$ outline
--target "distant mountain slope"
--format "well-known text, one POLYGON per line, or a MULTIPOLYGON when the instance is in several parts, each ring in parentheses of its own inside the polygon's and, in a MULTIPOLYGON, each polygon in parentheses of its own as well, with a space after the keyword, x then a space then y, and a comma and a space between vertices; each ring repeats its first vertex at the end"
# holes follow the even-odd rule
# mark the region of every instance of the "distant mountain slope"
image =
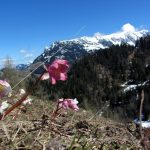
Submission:
POLYGON ((149 116, 150 110, 150 36, 145 37, 141 38, 136 42, 135 46, 126 45, 126 44, 117 45, 113 45, 108 48, 104 50, 98 50, 94 53, 90 54, 75 62, 70 71, 69 70, 68 80, 64 82, 59 81, 55 86, 51 85, 50 82, 41 81, 40 85, 36 92, 40 95, 41 92, 50 99, 57 99, 58 97, 62 97, 66 98, 70 97, 77 98, 82 106, 94 105, 93 109, 94 108, 98 108, 102 112, 104 116, 109 116, 114 115, 118 116, 122 118, 132 118, 132 119, 138 115, 139 109, 141 91, 144 90, 144 98, 143 113, 146 120, 149 116))
POLYGON ((51 62, 52 61, 56 58, 61 58, 69 60, 70 62, 74 62, 76 59, 80 58, 85 55, 100 49, 104 49, 109 47, 112 45, 120 45, 121 43, 125 43, 131 45, 135 45, 135 41, 141 37, 146 35, 150 32, 148 30, 142 29, 143 30, 135 29, 132 25, 128 24, 126 24, 122 27, 121 31, 107 35, 105 35, 98 33, 91 37, 86 36, 79 38, 68 40, 59 41, 52 43, 53 44, 49 47, 45 48, 44 52, 39 56, 35 59, 33 63, 36 63, 42 61, 42 62, 49 58, 51 58, 51 62))
POLYGON ((29 66, 29 64, 18 64, 16 67, 17 70, 26 70, 29 66))

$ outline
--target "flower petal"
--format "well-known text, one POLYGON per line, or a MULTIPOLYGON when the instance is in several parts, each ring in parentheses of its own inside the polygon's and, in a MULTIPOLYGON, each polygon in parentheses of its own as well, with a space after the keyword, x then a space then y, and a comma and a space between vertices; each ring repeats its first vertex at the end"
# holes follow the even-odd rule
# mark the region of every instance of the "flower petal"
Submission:
POLYGON ((64 73, 60 73, 60 80, 64 81, 67 80, 67 75, 64 73))
POLYGON ((8 105, 7 101, 6 101, 2 102, 2 104, 0 106, 0 113, 2 114, 4 110, 8 108, 9 107, 9 103, 8 105))
POLYGON ((69 65, 70 66, 67 60, 57 59, 52 63, 52 64, 47 67, 48 69, 49 77, 50 75, 52 84, 56 84, 57 79, 58 80, 62 80, 63 81, 67 80, 67 73, 69 69, 69 65))
POLYGON ((44 73, 42 77, 41 76, 41 80, 45 80, 49 79, 49 73, 44 73))
POLYGON ((12 91, 11 86, 8 84, 10 83, 8 83, 4 80, 0 80, 0 97, 3 97, 9 95, 9 93, 13 92, 12 91))
POLYGON ((52 84, 56 84, 56 79, 53 77, 51 77, 51 80, 52 84))

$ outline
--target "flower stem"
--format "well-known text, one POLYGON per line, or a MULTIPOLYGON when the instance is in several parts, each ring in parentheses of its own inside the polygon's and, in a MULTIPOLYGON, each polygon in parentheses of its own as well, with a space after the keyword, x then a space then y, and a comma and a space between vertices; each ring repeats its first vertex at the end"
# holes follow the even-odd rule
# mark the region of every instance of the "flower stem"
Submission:
POLYGON ((59 115, 58 111, 63 108, 61 107, 59 107, 60 102, 58 100, 57 105, 55 111, 53 111, 52 116, 54 118, 56 118, 57 115, 59 115))

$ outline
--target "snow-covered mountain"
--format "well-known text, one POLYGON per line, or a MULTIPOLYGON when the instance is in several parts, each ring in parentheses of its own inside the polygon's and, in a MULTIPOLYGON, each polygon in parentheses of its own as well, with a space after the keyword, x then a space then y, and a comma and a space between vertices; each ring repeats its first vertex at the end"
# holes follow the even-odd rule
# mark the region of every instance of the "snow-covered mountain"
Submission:
POLYGON ((121 43, 125 43, 131 45, 135 45, 136 40, 145 35, 149 34, 149 31, 144 29, 136 29, 135 27, 128 23, 128 24, 123 25, 120 31, 107 35, 99 33, 96 33, 94 36, 90 37, 86 36, 74 39, 68 40, 59 41, 52 43, 53 44, 49 47, 46 47, 44 51, 40 56, 35 59, 33 63, 39 62, 40 61, 44 61, 49 58, 52 60, 56 58, 63 58, 69 60, 70 62, 74 62, 77 59, 87 54, 95 51, 96 50, 103 49, 107 48, 112 45, 120 45, 121 43))
POLYGON ((22 70, 20 71, 25 70, 29 67, 29 65, 31 64, 18 64, 16 67, 17 70, 22 70))

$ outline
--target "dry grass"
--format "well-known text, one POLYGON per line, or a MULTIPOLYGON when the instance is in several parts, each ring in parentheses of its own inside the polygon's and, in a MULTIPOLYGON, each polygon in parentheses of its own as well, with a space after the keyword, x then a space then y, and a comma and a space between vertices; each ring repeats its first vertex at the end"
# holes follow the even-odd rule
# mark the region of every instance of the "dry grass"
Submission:
POLYGON ((12 116, 10 116, 15 114, 15 111, 8 116, 2 121, 0 123, 0 150, 40 150, 44 149, 49 150, 83 150, 81 149, 88 150, 95 150, 102 149, 100 150, 115 149, 123 149, 121 150, 130 149, 143 149, 140 143, 140 134, 138 129, 133 123, 123 124, 98 116, 98 113, 95 117, 92 112, 83 110, 74 113, 70 111, 66 112, 62 112, 61 115, 54 119, 51 116, 52 112, 55 107, 55 103, 39 100, 34 98, 33 105, 29 106, 28 107, 26 112, 22 112, 17 116, 15 120, 12 120, 12 116))

